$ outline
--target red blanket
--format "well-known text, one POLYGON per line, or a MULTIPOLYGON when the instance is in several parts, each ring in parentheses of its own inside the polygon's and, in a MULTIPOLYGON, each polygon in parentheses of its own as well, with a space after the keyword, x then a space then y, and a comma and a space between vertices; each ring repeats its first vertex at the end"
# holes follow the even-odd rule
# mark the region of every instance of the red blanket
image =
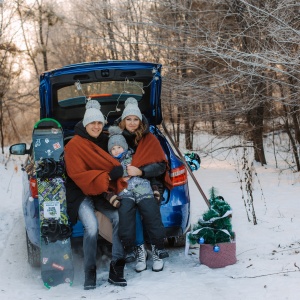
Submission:
POLYGON ((118 193, 127 187, 127 183, 121 178, 115 181, 110 181, 108 173, 112 170, 114 166, 118 166, 121 164, 110 155, 95 144, 93 142, 79 136, 75 135, 69 143, 65 146, 64 153, 64 157, 66 164, 66 168, 67 172, 70 177, 82 191, 85 195, 98 195, 104 192, 107 192, 109 188, 118 193))
POLYGON ((167 166, 167 169, 164 175, 164 183, 168 189, 172 189, 173 185, 169 175, 169 169, 168 160, 158 140, 152 133, 149 133, 143 137, 139 142, 137 149, 133 157, 131 164, 136 167, 141 167, 152 163, 161 162, 166 162, 167 166))

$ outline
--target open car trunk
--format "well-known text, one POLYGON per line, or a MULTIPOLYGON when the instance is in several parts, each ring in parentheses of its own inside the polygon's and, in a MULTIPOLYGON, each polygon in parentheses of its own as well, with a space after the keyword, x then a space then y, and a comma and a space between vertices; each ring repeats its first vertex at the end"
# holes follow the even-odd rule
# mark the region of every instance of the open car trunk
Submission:
POLYGON ((75 124, 83 118, 85 110, 85 105, 88 98, 96 100, 101 104, 101 111, 107 120, 107 124, 110 125, 119 117, 124 108, 124 102, 129 97, 133 97, 138 101, 140 110, 148 120, 150 125, 156 125, 160 124, 162 120, 160 96, 161 94, 161 65, 157 64, 132 61, 105 61, 101 62, 96 62, 76 64, 43 73, 40 77, 40 97, 41 105, 40 118, 53 118, 61 123, 65 131, 72 130, 75 124))

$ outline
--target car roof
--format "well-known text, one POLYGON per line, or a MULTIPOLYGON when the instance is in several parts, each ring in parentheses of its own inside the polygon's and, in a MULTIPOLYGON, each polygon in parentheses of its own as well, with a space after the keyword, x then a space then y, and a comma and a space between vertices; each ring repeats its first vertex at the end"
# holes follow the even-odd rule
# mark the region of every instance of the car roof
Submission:
POLYGON ((162 65, 158 63, 145 62, 130 60, 104 60, 102 61, 82 62, 80 63, 72 64, 64 66, 63 67, 50 70, 43 72, 40 76, 41 79, 46 75, 56 76, 57 75, 76 72, 78 70, 90 69, 95 70, 93 69, 114 68, 120 68, 124 70, 135 68, 134 69, 140 68, 141 69, 150 69, 154 68, 161 69, 162 65))

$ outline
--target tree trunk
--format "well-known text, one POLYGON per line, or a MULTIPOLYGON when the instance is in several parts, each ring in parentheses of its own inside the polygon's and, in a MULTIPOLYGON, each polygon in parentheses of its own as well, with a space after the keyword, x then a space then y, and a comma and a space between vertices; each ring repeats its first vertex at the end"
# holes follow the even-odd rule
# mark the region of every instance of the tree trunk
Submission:
MULTIPOLYGON (((39 37, 41 46, 41 50, 42 54, 43 62, 44 69, 45 71, 48 70, 48 66, 47 51, 47 46, 44 41, 43 32, 43 9, 42 5, 38 4, 38 19, 39 33, 39 37)), ((46 39, 47 41, 47 38, 46 39)))
POLYGON ((261 163, 261 165, 263 165, 267 164, 264 151, 263 140, 263 131, 264 109, 264 104, 260 102, 260 105, 249 112, 247 116, 249 125, 250 125, 251 135, 251 139, 253 143, 254 151, 254 160, 261 163))
POLYGON ((217 134, 215 122, 215 116, 214 118, 215 113, 214 108, 212 104, 213 103, 209 103, 209 113, 211 117, 211 118, 212 134, 215 135, 217 134))
POLYGON ((300 130, 299 123, 298 118, 299 120, 299 115, 298 108, 297 108, 294 106, 292 106, 291 111, 293 122, 295 133, 295 139, 298 143, 299 145, 300 143, 300 130))
POLYGON ((4 140, 3 125, 3 103, 1 98, 0 101, 0 134, 1 144, 2 154, 4 154, 4 140))
POLYGON ((179 147, 180 139, 180 133, 181 129, 180 131, 181 119, 181 109, 178 105, 177 120, 177 137, 175 141, 177 147, 179 147))
POLYGON ((185 117, 184 119, 185 127, 184 125, 185 129, 184 127, 185 133, 185 143, 186 149, 191 150, 192 148, 191 129, 190 131, 190 121, 188 117, 185 117))
POLYGON ((299 156, 298 154, 296 142, 292 134, 288 120, 288 111, 286 105, 284 105, 284 110, 286 117, 285 124, 285 128, 291 142, 293 154, 294 156, 298 173, 300 170, 300 165, 299 156))
POLYGON ((295 138, 299 145, 300 143, 300 139, 299 112, 299 105, 298 99, 296 95, 298 95, 297 90, 298 83, 296 79, 296 75, 294 76, 290 76, 289 75, 288 80, 291 85, 291 99, 292 105, 290 110, 291 112, 294 125, 295 133, 295 138))

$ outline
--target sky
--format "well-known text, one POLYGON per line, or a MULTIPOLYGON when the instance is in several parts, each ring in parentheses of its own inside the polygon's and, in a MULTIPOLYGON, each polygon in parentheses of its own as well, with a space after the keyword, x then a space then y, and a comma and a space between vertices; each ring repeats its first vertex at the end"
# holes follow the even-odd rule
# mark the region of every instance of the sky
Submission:
MULTIPOLYGON (((258 225, 253 225, 251 207, 247 205, 247 193, 241 186, 239 179, 244 176, 241 166, 241 153, 215 150, 213 156, 203 155, 209 149, 236 144, 234 140, 221 141, 202 134, 195 139, 202 160, 201 167, 194 174, 203 190, 208 196, 208 191, 213 185, 230 205, 233 211, 232 223, 236 236, 236 263, 223 268, 212 269, 199 262, 199 245, 190 247, 186 256, 184 247, 168 248, 170 257, 165 260, 165 266, 163 272, 153 272, 151 259, 147 261, 148 269, 140 273, 134 272, 134 263, 126 265, 125 276, 129 285, 125 287, 116 287, 107 282, 110 259, 105 256, 99 257, 97 268, 97 289, 88 291, 83 290, 84 273, 82 257, 78 254, 74 254, 75 277, 73 287, 63 284, 48 290, 43 285, 39 269, 33 268, 28 264, 22 208, 22 175, 21 164, 25 158, 16 156, 8 158, 8 149, 5 149, 5 155, 0 154, 0 299, 44 300, 61 299, 110 299, 117 300, 132 299, 136 300, 153 299, 200 299, 213 300, 217 299, 234 300, 286 299, 291 300, 299 299, 300 283, 300 174, 282 166, 275 168, 274 153, 266 139, 267 166, 253 165, 253 188, 254 210, 258 225), (250 218, 250 222, 247 216, 246 207, 250 218), (246 202, 245 206, 242 193, 246 202)), ((191 218, 193 225, 207 209, 200 193, 189 176, 189 186, 191 198, 191 218)), ((253 157, 250 152, 249 161, 253 157)))

